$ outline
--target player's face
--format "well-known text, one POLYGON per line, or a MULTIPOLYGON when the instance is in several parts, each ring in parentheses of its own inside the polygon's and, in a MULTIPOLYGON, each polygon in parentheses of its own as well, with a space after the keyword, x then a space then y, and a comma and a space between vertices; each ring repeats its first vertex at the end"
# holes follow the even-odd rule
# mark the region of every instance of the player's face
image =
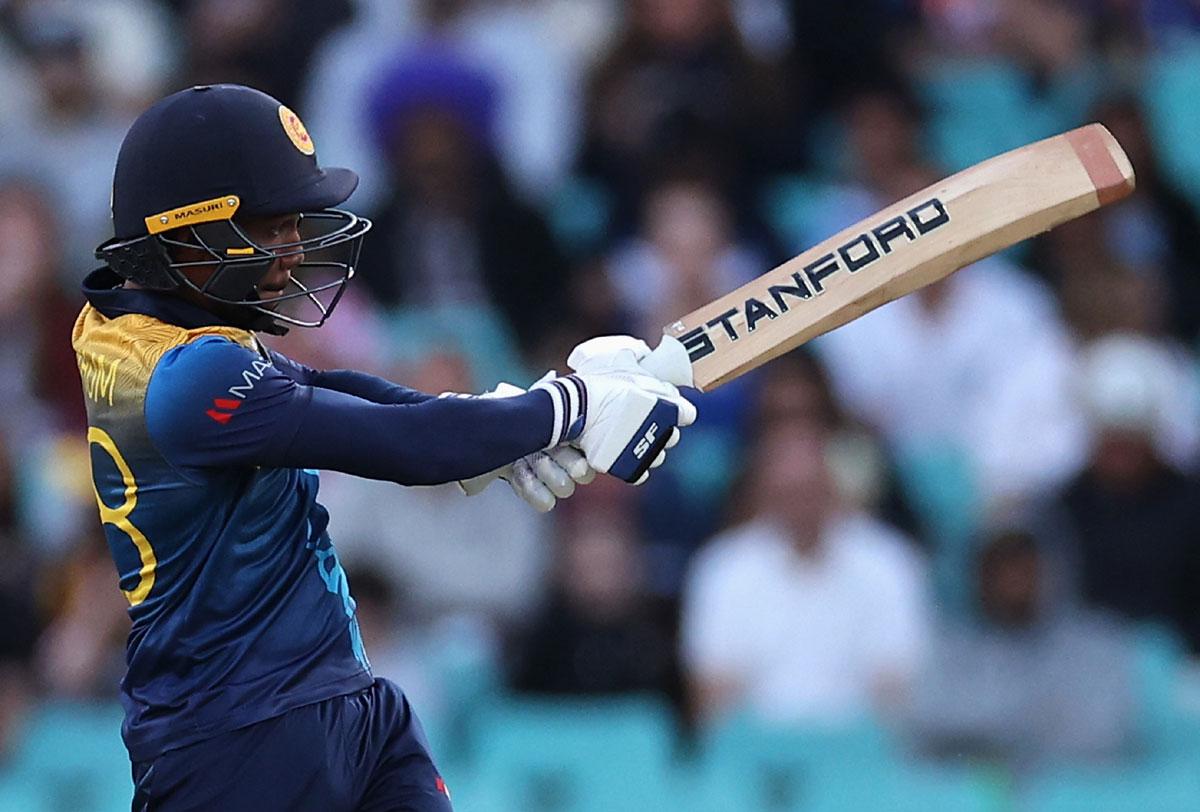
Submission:
MULTIPOLYGON (((268 249, 273 247, 294 244, 301 239, 299 229, 301 215, 295 214, 277 216, 249 218, 240 223, 248 238, 258 245, 268 249)), ((279 297, 290 281, 292 272, 304 259, 304 253, 289 253, 283 249, 283 256, 279 256, 271 265, 256 287, 260 299, 268 299, 279 297)))

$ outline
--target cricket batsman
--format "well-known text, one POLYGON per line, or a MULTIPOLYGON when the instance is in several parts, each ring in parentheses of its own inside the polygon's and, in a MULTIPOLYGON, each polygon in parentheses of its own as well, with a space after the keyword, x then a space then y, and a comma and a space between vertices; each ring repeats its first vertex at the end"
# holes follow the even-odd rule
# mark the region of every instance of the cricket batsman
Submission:
POLYGON ((89 419, 88 437, 98 509, 132 621, 120 694, 125 711, 122 733, 132 764, 135 812, 194 810, 446 811, 452 807, 414 712, 395 683, 373 676, 356 621, 354 600, 326 529, 329 515, 317 501, 319 468, 415 486, 459 481, 470 494, 499 476, 541 511, 599 471, 641 482, 696 414, 675 387, 641 368, 646 345, 625 336, 585 341, 567 360, 573 374, 549 374, 527 391, 507 385, 483 396, 437 397, 358 372, 314 370, 271 351, 259 336, 319 325, 332 315, 371 223, 340 208, 359 182, 352 170, 319 167, 312 140, 297 116, 273 97, 240 85, 211 85, 182 90, 152 105, 131 126, 117 158, 111 203, 115 236, 96 250, 104 265, 84 280, 86 303, 72 332, 89 419))

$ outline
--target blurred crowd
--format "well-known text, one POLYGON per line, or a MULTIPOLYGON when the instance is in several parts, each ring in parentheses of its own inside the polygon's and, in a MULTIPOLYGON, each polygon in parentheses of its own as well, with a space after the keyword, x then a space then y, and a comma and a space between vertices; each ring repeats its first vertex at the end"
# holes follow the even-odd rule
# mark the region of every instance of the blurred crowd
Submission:
POLYGON ((313 366, 361 368, 427 391, 481 392, 504 380, 527 386, 590 335, 627 332, 654 342, 664 325, 889 203, 990 155, 1096 120, 1108 125, 1137 170, 1137 194, 897 301, 696 401, 702 417, 666 465, 638 490, 603 478, 542 517, 499 486, 467 499, 453 486, 408 489, 326 473, 321 488, 376 672, 397 679, 436 729, 478 692, 665 697, 685 739, 745 713, 778 725, 883 724, 922 757, 986 760, 1018 775, 1063 762, 1131 763, 1147 754, 1146 660, 1166 662, 1169 701, 1185 706, 1200 660, 1200 8, 1190 0, 32 0, 0 0, 0 541, 6 566, 0 573, 0 751, 12 755, 46 702, 114 700, 128 622, 95 510, 71 330, 94 247, 110 235, 109 194, 115 152, 130 121, 157 96, 190 84, 236 80, 275 94, 304 118, 323 164, 356 168, 363 183, 347 206, 373 219, 358 275, 334 319, 318 333, 295 330, 272 346, 313 366))

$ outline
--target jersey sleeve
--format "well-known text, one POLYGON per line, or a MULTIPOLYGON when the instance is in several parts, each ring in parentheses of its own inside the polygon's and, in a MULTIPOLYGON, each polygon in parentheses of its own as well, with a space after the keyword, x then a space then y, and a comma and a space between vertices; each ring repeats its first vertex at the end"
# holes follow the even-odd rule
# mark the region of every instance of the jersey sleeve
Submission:
POLYGON ((354 370, 317 370, 297 362, 274 351, 270 351, 271 359, 278 369, 298 383, 350 394, 379 404, 421 403, 436 396, 397 384, 382 378, 354 370))
POLYGON ((555 410, 550 394, 540 391, 505 399, 432 398, 409 403, 377 403, 353 394, 300 383, 267 358, 223 338, 206 338, 169 351, 157 365, 148 387, 145 410, 149 434, 164 457, 177 467, 250 466, 328 469, 406 484, 436 484, 477 476, 547 446, 551 436, 555 410))

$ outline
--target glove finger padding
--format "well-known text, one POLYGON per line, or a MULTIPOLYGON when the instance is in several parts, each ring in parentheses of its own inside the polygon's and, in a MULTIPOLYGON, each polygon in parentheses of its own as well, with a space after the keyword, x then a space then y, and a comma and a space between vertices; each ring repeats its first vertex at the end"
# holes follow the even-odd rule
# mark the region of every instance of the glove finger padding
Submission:
POLYGON ((581 435, 580 442, 592 466, 629 482, 638 482, 659 457, 679 422, 681 409, 674 400, 659 397, 643 390, 630 388, 624 391, 612 405, 609 412, 596 418, 592 427, 581 435))
MULTIPOLYGON (((513 463, 509 481, 514 491, 538 512, 547 512, 553 508, 556 503, 556 496, 544 481, 539 477, 526 457, 513 463)), ((572 493, 574 489, 573 483, 571 489, 572 493)))
POLYGON ((566 498, 573 494, 575 489, 575 482, 566 470, 548 453, 539 453, 523 459, 531 464, 532 472, 536 477, 555 497, 566 498))
MULTIPOLYGON (((589 465, 585 456, 577 449, 567 445, 560 445, 547 450, 536 452, 510 464, 473 478, 459 481, 458 485, 467 496, 477 495, 497 478, 505 479, 519 496, 541 513, 553 509, 557 499, 572 496, 577 484, 587 484, 594 479, 596 471, 589 465)), ((523 394, 525 390, 508 383, 499 383, 495 389, 478 396, 444 393, 442 397, 504 398, 523 394)), ((537 383, 543 383, 553 379, 556 375, 552 370, 537 383)))
POLYGON ((597 472, 588 462, 583 453, 576 448, 568 445, 560 445, 546 452, 557 464, 563 468, 574 482, 581 484, 587 484, 593 481, 597 472))
POLYGON ((678 409, 678 417, 676 425, 680 427, 686 427, 692 425, 697 418, 698 414, 697 407, 681 395, 676 388, 674 397, 666 398, 676 405, 678 409))

